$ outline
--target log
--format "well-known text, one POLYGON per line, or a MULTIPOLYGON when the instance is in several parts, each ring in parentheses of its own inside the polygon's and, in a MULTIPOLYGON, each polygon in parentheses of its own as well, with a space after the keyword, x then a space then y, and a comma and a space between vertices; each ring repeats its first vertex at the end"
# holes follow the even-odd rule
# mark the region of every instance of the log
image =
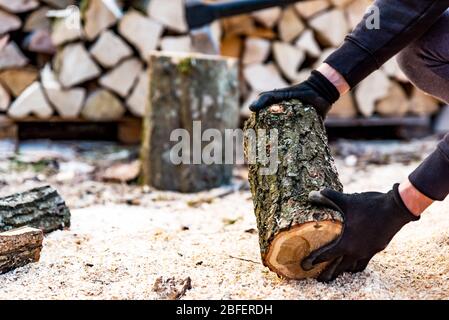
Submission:
POLYGON ((13 13, 21 13, 29 11, 34 9, 38 7, 40 3, 36 0, 0 0, 0 8, 4 8, 7 11, 13 13))
POLYGON ((134 10, 129 10, 119 23, 119 33, 139 50, 142 59, 147 60, 150 52, 156 49, 163 31, 163 26, 159 23, 134 10))
POLYGON ((337 47, 341 45, 349 31, 349 27, 345 17, 344 13, 336 9, 335 9, 322 13, 316 16, 309 20, 310 25, 317 33, 318 41, 326 46, 332 46, 337 47))
POLYGON ((149 70, 145 70, 140 73, 138 78, 137 83, 131 94, 127 100, 126 103, 129 109, 133 115, 140 117, 144 116, 146 106, 148 98, 149 88, 149 70))
POLYGON ((332 107, 328 114, 329 117, 342 118, 354 118, 356 117, 358 113, 356 105, 355 105, 353 96, 351 92, 348 92, 339 99, 332 107))
POLYGON ((358 107, 359 111, 366 117, 370 117, 375 112, 376 102, 387 96, 391 83, 389 79, 383 72, 379 70, 366 78, 357 88, 355 92, 355 97, 358 107))
POLYGON ((22 25, 20 18, 16 16, 1 10, 0 11, 0 35, 3 34, 20 29, 22 25))
POLYGON ((372 0, 356 0, 358 1, 353 1, 349 4, 346 6, 345 10, 347 18, 347 20, 351 29, 354 29, 357 25, 362 19, 368 7, 372 4, 372 0))
POLYGON ((425 93, 418 88, 414 87, 412 93, 410 101, 409 111, 413 114, 424 116, 425 115, 431 115, 436 113, 439 109, 439 103, 437 99, 425 93))
POLYGON ((95 39, 102 31, 107 29, 112 26, 118 21, 118 17, 108 7, 105 3, 105 1, 91 0, 83 0, 87 5, 83 16, 84 20, 84 32, 87 39, 91 41, 95 39))
POLYGON ((259 64, 248 65, 244 68, 243 73, 245 79, 254 91, 259 92, 270 91, 274 89, 284 88, 288 85, 283 79, 280 75, 275 65, 271 63, 263 65, 259 64))
POLYGON ((42 248, 43 236, 42 230, 28 227, 24 227, 1 233, 0 234, 0 274, 6 273, 13 270, 24 266, 30 263, 38 262, 40 258, 40 253, 42 248))
POLYGON ((132 88, 143 66, 138 58, 133 58, 126 60, 116 67, 101 77, 99 81, 100 85, 116 93, 123 98, 127 96, 132 88))
POLYGON ((185 17, 185 0, 151 0, 148 6, 147 12, 150 17, 159 22, 169 29, 175 31, 179 33, 186 33, 188 30, 187 23, 185 17))
POLYGON ((44 6, 34 11, 26 18, 23 29, 24 32, 30 32, 41 29, 46 30, 51 30, 51 25, 50 20, 47 16, 48 13, 50 9, 49 7, 44 6))
POLYGON ((79 1, 75 0, 41 0, 41 2, 43 2, 51 6, 52 7, 60 9, 64 9, 71 5, 73 5, 77 2, 79 1))
POLYGON ((0 72, 0 80, 13 96, 17 97, 38 78, 38 72, 35 68, 31 67, 27 67, 25 68, 18 68, 8 69, 0 72))
POLYGON ((95 43, 90 50, 91 55, 95 58, 96 61, 106 68, 110 68, 115 66, 121 61, 129 57, 133 54, 132 50, 129 45, 111 30, 105 30, 101 35, 95 43))
POLYGON ((121 101, 113 94, 107 90, 103 89, 98 89, 93 92, 89 95, 83 108, 81 114, 85 119, 93 121, 112 121, 119 120, 123 116, 126 111, 121 101))
POLYGON ((313 31, 309 29, 306 29, 300 36, 295 43, 295 46, 305 52, 310 56, 314 58, 316 58, 320 57, 321 53, 321 49, 316 40, 313 31))
POLYGON ((241 37, 240 37, 236 35, 229 35, 231 36, 226 36, 222 39, 220 51, 222 56, 237 58, 240 58, 242 53, 243 47, 244 46, 241 37))
POLYGON ((0 70, 18 67, 24 67, 28 62, 28 58, 25 57, 15 42, 10 42, 3 47, 0 51, 0 70))
POLYGON ((163 38, 162 38, 160 43, 162 52, 163 51, 178 52, 191 52, 192 48, 192 44, 191 39, 189 36, 167 36, 163 38))
POLYGON ((41 53, 45 54, 52 55, 56 52, 56 48, 52 41, 51 35, 49 31, 44 29, 38 29, 29 34, 25 39, 22 47, 28 51, 32 52, 41 53))
POLYGON ((11 99, 9 92, 5 89, 1 83, 0 84, 0 111, 6 111, 10 105, 11 99))
POLYGON ((53 114, 53 110, 48 102, 46 98, 42 87, 39 82, 34 82, 12 103, 8 111, 9 116, 15 119, 20 119, 35 114, 38 118, 45 119, 49 118, 53 114))
POLYGON ((407 113, 409 109, 409 101, 407 96, 405 92, 401 86, 397 82, 392 82, 390 86, 388 91, 387 96, 380 100, 376 104, 376 112, 383 116, 390 117, 398 116, 401 117, 407 113))
POLYGON ((71 17, 64 18, 59 18, 54 21, 52 25, 51 35, 52 41, 55 46, 61 46, 66 43, 74 41, 82 38, 82 30, 79 28, 75 28, 71 27, 71 17))
POLYGON ((265 39, 260 38, 248 37, 245 42, 245 50, 243 56, 243 64, 247 65, 257 63, 263 63, 268 57, 270 53, 271 49, 271 42, 265 39))
POLYGON ((64 201, 55 189, 49 186, 42 187, 0 198, 0 231, 7 231, 21 227, 28 226, 39 229, 46 233, 70 227, 70 212, 64 201))
POLYGON ((355 0, 330 0, 331 3, 335 6, 339 8, 343 8, 345 7, 354 1, 355 0))
POLYGON ((276 62, 283 74, 289 81, 294 82, 296 81, 299 70, 299 68, 304 61, 306 57, 305 53, 300 49, 288 43, 280 42, 279 41, 274 43, 273 48, 274 58, 276 62))
POLYGON ((295 8, 301 17, 305 19, 309 19, 318 13, 323 11, 329 8, 330 7, 330 3, 326 0, 308 0, 310 1, 305 1, 295 4, 295 8))
POLYGON ((280 39, 285 42, 291 42, 296 38, 306 29, 304 24, 297 15, 293 7, 290 7, 284 10, 278 24, 278 31, 280 39))
POLYGON ((276 24, 280 18, 282 13, 282 12, 281 8, 277 7, 273 7, 275 8, 270 8, 262 10, 257 11, 253 13, 252 12, 252 17, 257 21, 266 27, 272 29, 276 24))
POLYGON ((301 261, 313 251, 327 244, 337 238, 341 232, 343 219, 339 212, 311 205, 308 199, 308 193, 328 187, 342 192, 342 185, 339 180, 329 148, 323 122, 314 109, 303 105, 298 101, 291 101, 275 105, 257 114, 253 114, 246 124, 245 153, 249 162, 249 178, 259 233, 259 242, 263 264, 282 277, 289 279, 301 279, 317 276, 328 263, 321 263, 309 272, 302 270, 301 261), (268 130, 267 134, 273 129, 278 131, 277 158, 272 160, 277 164, 270 173, 260 170, 266 168, 263 157, 269 149, 271 154, 275 148, 273 143, 267 145, 263 142, 268 142, 258 130, 268 130), (256 142, 248 132, 255 132, 256 142), (254 149, 263 150, 255 156, 254 149))
POLYGON ((207 151, 206 144, 210 147, 211 141, 202 142, 202 134, 208 129, 215 129, 224 137, 225 129, 237 129, 239 120, 238 63, 236 59, 213 56, 175 53, 171 54, 153 53, 149 59, 150 73, 150 83, 149 102, 144 118, 143 139, 141 151, 142 165, 141 182, 159 189, 186 192, 196 192, 216 187, 229 183, 232 176, 233 165, 226 161, 225 143, 221 140, 215 142, 214 154, 216 160, 209 164, 202 160, 202 153, 207 151), (171 139, 172 132, 177 129, 184 129, 183 134, 190 134, 186 139, 181 141, 179 136, 171 139), (170 157, 172 148, 181 144, 183 148, 177 154, 174 159, 170 157), (186 145, 191 143, 190 136, 195 145, 191 148, 192 152, 187 149, 186 145), (198 127, 199 123, 194 124, 194 121, 200 121, 201 128, 198 127), (181 162, 178 156, 183 157, 181 162))
POLYGON ((101 74, 101 70, 90 56, 82 43, 76 43, 65 46, 57 55, 55 59, 55 72, 57 73, 59 81, 65 88, 69 88, 95 78, 101 74))

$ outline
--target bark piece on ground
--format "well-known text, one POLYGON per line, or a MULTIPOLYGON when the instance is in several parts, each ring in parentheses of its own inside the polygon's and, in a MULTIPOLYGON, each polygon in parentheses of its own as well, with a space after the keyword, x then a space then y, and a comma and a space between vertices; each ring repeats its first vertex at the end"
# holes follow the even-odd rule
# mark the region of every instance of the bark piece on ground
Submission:
POLYGON ((40 253, 42 248, 43 236, 42 230, 28 227, 24 227, 0 233, 0 274, 2 274, 24 266, 30 263, 38 262, 40 258, 40 253))
POLYGON ((342 189, 329 147, 323 122, 313 107, 304 105, 294 100, 275 105, 251 116, 246 125, 245 153, 250 164, 249 178, 259 233, 259 241, 263 263, 280 276, 291 279, 300 279, 317 276, 328 263, 319 264, 313 270, 306 272, 301 268, 301 261, 313 251, 334 240, 340 234, 343 220, 341 214, 335 211, 311 205, 308 199, 309 192, 328 187, 338 191, 342 189))
POLYGON ((70 227, 70 212, 64 201, 55 189, 49 186, 45 186, 20 193, 17 193, 6 197, 0 198, 0 231, 7 231, 21 227, 28 226, 39 229, 46 233, 70 227))
POLYGON ((167 300, 177 300, 181 298, 185 295, 188 290, 192 289, 191 279, 192 278, 188 277, 182 280, 171 277, 170 278, 158 277, 155 282, 153 286, 153 291, 157 293, 160 299, 167 300))

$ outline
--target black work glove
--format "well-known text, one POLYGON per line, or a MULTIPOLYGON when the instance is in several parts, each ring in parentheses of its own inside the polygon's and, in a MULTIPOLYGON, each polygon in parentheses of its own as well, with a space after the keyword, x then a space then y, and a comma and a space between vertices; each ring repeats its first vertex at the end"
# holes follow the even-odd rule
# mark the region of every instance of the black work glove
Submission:
POLYGON ((409 211, 401 199, 398 189, 399 184, 395 184, 392 190, 386 194, 374 192, 355 194, 345 194, 328 189, 317 192, 310 192, 309 199, 312 203, 334 209, 342 213, 344 218, 344 226, 341 236, 335 241, 324 247, 313 252, 301 262, 304 270, 310 270, 316 264, 328 261, 332 261, 318 277, 318 281, 325 282, 331 281, 344 272, 360 272, 364 270, 374 255, 385 249, 397 232, 406 224, 420 219, 409 211))
POLYGON ((319 71, 312 71, 311 75, 309 79, 297 85, 290 87, 262 93, 249 107, 251 111, 256 112, 277 103, 294 99, 298 99, 305 104, 313 106, 324 120, 333 103, 334 103, 339 99, 340 95, 335 86, 325 77, 319 71))

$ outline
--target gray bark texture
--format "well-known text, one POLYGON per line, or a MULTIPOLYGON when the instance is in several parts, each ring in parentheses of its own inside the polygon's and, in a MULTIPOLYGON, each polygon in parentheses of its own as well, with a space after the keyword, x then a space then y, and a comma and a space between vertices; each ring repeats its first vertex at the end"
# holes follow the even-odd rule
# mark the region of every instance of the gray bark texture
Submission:
POLYGON ((2 233, 0 233, 0 274, 8 272, 12 270, 26 265, 26 264, 39 261, 42 247, 43 238, 43 234, 42 230, 26 227, 16 229, 2 233))
POLYGON ((188 54, 173 54, 155 53, 150 58, 150 88, 149 101, 144 119, 141 155, 142 161, 142 182, 162 190, 171 190, 183 192, 196 192, 216 187, 230 182, 233 166, 224 164, 225 154, 225 144, 220 141, 213 141, 221 144, 222 164, 193 164, 193 143, 199 143, 202 149, 211 142, 201 142, 201 136, 194 134, 193 125, 194 121, 201 121, 201 132, 210 129, 217 129, 224 138, 225 129, 237 129, 239 118, 238 65, 236 60, 212 56, 188 54), (173 164, 169 157, 172 147, 178 144, 180 140, 170 141, 170 136, 175 129, 184 129, 190 134, 190 151, 183 150, 190 162, 185 161, 180 164, 173 164))
POLYGON ((55 189, 48 186, 34 189, 24 192, 8 196, 0 199, 0 231, 6 231, 24 226, 28 226, 40 229, 45 233, 70 227, 70 212, 64 201, 55 189))
MULTIPOLYGON (((265 257, 275 236, 294 227, 308 222, 325 221, 343 221, 341 214, 335 211, 314 206, 308 202, 308 193, 328 187, 342 192, 342 187, 328 145, 327 137, 323 123, 321 119, 312 107, 303 105, 298 101, 284 102, 252 115, 245 125, 246 130, 251 129, 255 130, 264 129, 268 131, 275 128, 278 133, 278 164, 276 172, 271 175, 261 175, 259 169, 264 166, 260 163, 260 154, 257 155, 256 163, 250 164, 249 178, 259 233, 260 245, 262 257, 265 263, 265 257)), ((254 142, 245 139, 245 152, 248 156, 249 144, 254 142)))

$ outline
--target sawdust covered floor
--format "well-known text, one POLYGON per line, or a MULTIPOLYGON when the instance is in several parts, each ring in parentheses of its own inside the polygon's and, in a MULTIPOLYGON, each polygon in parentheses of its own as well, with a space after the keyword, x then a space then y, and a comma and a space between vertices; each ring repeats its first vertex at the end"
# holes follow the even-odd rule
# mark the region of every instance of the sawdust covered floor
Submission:
MULTIPOLYGON (((355 275, 344 274, 331 284, 319 284, 314 279, 300 282, 280 280, 261 265, 249 191, 241 191, 209 201, 192 202, 192 196, 154 192, 152 200, 138 206, 131 206, 116 204, 92 206, 74 210, 71 230, 55 232, 46 237, 40 262, 0 276, 0 299, 161 299, 161 293, 154 290, 154 284, 158 278, 180 280, 190 277, 192 289, 185 292, 183 299, 423 299, 449 299, 449 211, 448 202, 433 205, 419 222, 408 225, 397 235, 388 249, 374 258, 365 272, 355 275)), ((418 163, 377 166, 368 165, 363 168, 349 167, 339 160, 338 167, 347 192, 357 192, 370 190, 387 191, 394 182, 403 180, 418 163)))

